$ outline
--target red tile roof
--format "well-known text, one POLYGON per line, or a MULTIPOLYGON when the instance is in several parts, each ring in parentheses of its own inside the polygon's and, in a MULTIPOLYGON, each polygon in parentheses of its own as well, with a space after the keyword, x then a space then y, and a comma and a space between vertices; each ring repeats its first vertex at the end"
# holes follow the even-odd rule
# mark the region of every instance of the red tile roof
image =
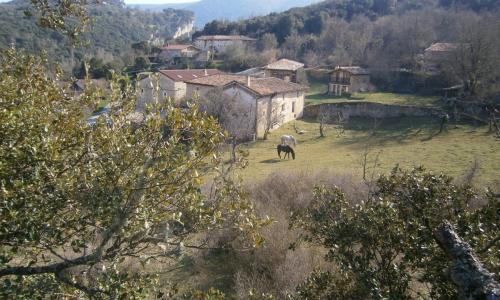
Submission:
POLYGON ((264 78, 260 78, 250 77, 250 86, 247 85, 248 76, 229 74, 220 74, 218 75, 209 76, 189 81, 188 84, 202 85, 216 87, 220 87, 229 86, 233 84, 237 84, 261 96, 270 95, 276 93, 282 93, 307 90, 309 88, 306 86, 290 82, 277 78, 272 77, 264 78))
POLYGON ((194 79, 197 79, 218 74, 222 74, 222 72, 216 69, 185 69, 181 70, 160 70, 159 72, 163 75, 167 77, 176 82, 183 82, 190 81, 194 79))
POLYGON ((225 87, 236 85, 240 86, 253 92, 260 96, 268 96, 273 94, 277 94, 293 92, 304 91, 309 88, 306 86, 291 82, 286 81, 281 79, 272 77, 266 78, 250 78, 250 84, 248 87, 246 79, 244 82, 238 81, 234 81, 229 83, 225 87))
POLYGON ((218 75, 214 75, 206 77, 195 79, 188 82, 186 83, 193 84, 211 86, 217 87, 218 86, 223 86, 233 81, 236 81, 244 83, 246 80, 246 76, 242 75, 228 74, 216 74, 218 75))

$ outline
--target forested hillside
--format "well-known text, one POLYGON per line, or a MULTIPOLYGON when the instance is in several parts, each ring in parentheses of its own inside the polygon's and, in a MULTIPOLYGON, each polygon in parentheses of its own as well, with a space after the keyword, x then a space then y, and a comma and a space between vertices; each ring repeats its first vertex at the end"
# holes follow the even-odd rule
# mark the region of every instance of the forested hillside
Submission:
POLYGON ((321 1, 319 0, 275 0, 271 1, 265 0, 256 0, 252 1, 244 0, 232 0, 228 6, 228 0, 203 0, 194 3, 172 4, 150 5, 131 5, 134 7, 156 11, 167 7, 187 9, 194 12, 197 26, 203 26, 207 23, 214 20, 225 20, 234 21, 239 19, 262 15, 274 12, 280 12, 295 7, 300 7, 312 4, 321 1))
POLYGON ((471 10, 477 12, 497 10, 500 8, 500 1, 496 0, 478 0, 474 1, 464 0, 356 0, 349 1, 335 0, 327 0, 314 5, 300 8, 294 8, 282 13, 273 13, 266 16, 257 17, 246 20, 236 22, 214 21, 206 25, 200 34, 207 34, 239 32, 239 33, 254 36, 261 36, 262 34, 271 32, 275 34, 280 42, 283 42, 286 37, 293 31, 305 34, 315 34, 321 32, 324 27, 325 19, 329 17, 338 17, 346 20, 350 20, 356 16, 365 16, 373 20, 379 17, 387 15, 399 14, 414 10, 448 8, 471 10))
MULTIPOLYGON (((252 53, 276 53, 275 59, 281 57, 302 61, 309 67, 333 67, 339 65, 359 65, 373 69, 372 79, 378 87, 400 92, 437 91, 445 87, 471 81, 483 85, 482 92, 498 96, 500 77, 499 64, 500 43, 497 36, 500 31, 499 16, 500 1, 473 1, 459 0, 455 1, 435 0, 416 1, 412 0, 353 0, 349 1, 329 0, 308 7, 292 9, 282 13, 276 13, 237 22, 214 21, 206 25, 202 31, 195 33, 195 36, 215 34, 241 34, 260 39, 258 50, 238 56, 239 61, 245 59, 245 68, 259 65, 260 61, 247 62, 252 53), (461 54, 443 70, 446 74, 430 78, 417 73, 422 70, 424 49, 437 42, 455 43, 464 46, 461 54), (398 78, 392 77, 397 73, 398 78)), ((237 66, 242 63, 232 63, 237 66)))
POLYGON ((68 44, 70 40, 59 33, 37 26, 37 18, 24 16, 29 4, 23 1, 18 1, 0 4, 0 46, 1 50, 14 44, 17 48, 23 48, 33 53, 39 53, 43 50, 47 52, 49 58, 56 58, 58 62, 62 62, 69 67, 84 58, 97 57, 106 62, 112 62, 118 65, 129 62, 134 59, 126 55, 132 50, 131 45, 138 42, 169 38, 173 35, 178 27, 192 22, 193 14, 188 11, 169 9, 153 13, 125 7, 121 2, 102 4, 90 6, 88 10, 92 23, 81 40, 83 44, 73 49, 68 44))

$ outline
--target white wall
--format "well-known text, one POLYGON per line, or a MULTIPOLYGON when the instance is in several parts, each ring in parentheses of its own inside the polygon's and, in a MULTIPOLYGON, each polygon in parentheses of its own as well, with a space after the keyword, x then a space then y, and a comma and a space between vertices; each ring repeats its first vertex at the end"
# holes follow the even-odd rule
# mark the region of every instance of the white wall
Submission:
POLYGON ((136 109, 139 111, 144 111, 144 110, 148 104, 152 104, 158 101, 164 101, 168 97, 177 102, 185 98, 186 96, 186 84, 183 82, 175 82, 169 78, 161 74, 153 74, 139 81, 137 87, 137 91, 138 101, 136 109))

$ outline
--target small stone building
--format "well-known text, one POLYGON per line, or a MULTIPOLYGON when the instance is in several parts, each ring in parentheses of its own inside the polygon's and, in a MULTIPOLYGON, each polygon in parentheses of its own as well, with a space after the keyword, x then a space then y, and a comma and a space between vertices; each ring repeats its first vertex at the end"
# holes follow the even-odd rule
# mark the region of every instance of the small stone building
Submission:
POLYGON ((298 83, 298 72, 303 69, 304 66, 305 65, 299 62, 287 59, 281 59, 277 61, 268 65, 263 68, 266 74, 266 77, 274 77, 282 79, 286 81, 298 83))
POLYGON ((224 120, 222 125, 232 134, 241 139, 249 139, 262 137, 268 129, 271 130, 276 129, 285 123, 299 118, 303 116, 305 92, 308 88, 307 86, 285 81, 278 78, 256 78, 249 76, 224 74, 222 75, 215 75, 193 80, 187 83, 187 89, 188 93, 192 92, 196 96, 203 99, 210 91, 216 88, 221 88, 224 99, 219 101, 230 101, 224 104, 225 110, 224 120))
POLYGON ((137 85, 138 98, 137 109, 141 111, 145 109, 147 104, 153 103, 155 101, 155 97, 162 99, 169 97, 176 101, 180 101, 186 97, 186 82, 195 79, 217 74, 221 74, 222 72, 216 69, 188 69, 186 70, 161 70, 157 73, 141 73, 138 78, 137 85))
POLYGON ((189 44, 185 45, 181 44, 166 44, 162 49, 159 55, 160 61, 170 61, 176 58, 192 58, 197 56, 201 51, 201 50, 194 46, 189 44))
POLYGON ((363 68, 356 66, 351 66, 345 67, 338 66, 334 70, 330 72, 330 80, 328 88, 328 93, 338 96, 360 92, 367 92, 373 90, 373 86, 370 82, 370 72, 363 68))
POLYGON ((426 49, 425 48, 423 59, 424 59, 423 66, 423 71, 430 73, 437 73, 442 70, 449 61, 453 59, 453 55, 459 48, 461 44, 451 43, 435 43, 426 49))

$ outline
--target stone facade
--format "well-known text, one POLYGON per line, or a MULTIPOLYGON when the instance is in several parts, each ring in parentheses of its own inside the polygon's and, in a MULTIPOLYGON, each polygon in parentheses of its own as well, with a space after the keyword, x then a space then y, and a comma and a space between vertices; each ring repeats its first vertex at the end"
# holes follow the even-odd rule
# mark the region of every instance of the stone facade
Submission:
POLYGON ((162 48, 162 50, 159 55, 160 60, 165 61, 169 61, 175 58, 192 58, 197 56, 201 51, 201 50, 191 45, 167 45, 162 48))
POLYGON ((297 91, 264 96, 258 95, 250 91, 244 86, 240 84, 232 84, 225 87, 223 94, 232 99, 234 99, 236 107, 233 112, 230 112, 230 116, 224 125, 229 132, 243 139, 262 138, 269 126, 270 131, 280 128, 284 124, 302 117, 304 108, 304 91, 297 91))
POLYGON ((221 73, 221 72, 215 69, 194 69, 192 70, 161 70, 157 73, 144 73, 139 75, 137 86, 138 99, 137 108, 138 111, 143 111, 147 105, 159 101, 163 101, 167 98, 171 98, 177 104, 188 96, 187 91, 186 81, 194 79, 221 73))
POLYGON ((324 114, 324 113, 333 118, 337 117, 340 114, 344 119, 348 119, 351 117, 384 118, 411 117, 428 117, 436 114, 439 115, 434 109, 411 106, 391 105, 369 102, 355 102, 349 103, 331 103, 305 106, 304 113, 304 118, 317 118, 320 113, 324 114))
POLYGON ((263 69, 265 72, 266 77, 272 77, 279 78, 286 81, 291 82, 298 83, 298 74, 303 68, 305 64, 291 60, 285 59, 281 59, 264 67, 263 69))
POLYGON ((263 137, 267 129, 273 130, 288 122, 302 117, 304 108, 305 91, 308 87, 275 78, 259 78, 230 74, 222 74, 203 78, 187 82, 187 95, 193 95, 193 98, 207 100, 207 94, 216 88, 222 89, 224 110, 223 125, 231 134, 241 139, 250 139, 263 137))
POLYGON ((425 49, 423 59, 424 59, 423 66, 423 71, 430 73, 438 73, 444 69, 449 62, 453 59, 455 51, 460 48, 460 44, 450 43, 436 43, 425 49))
POLYGON ((347 94, 351 94, 361 92, 367 92, 373 90, 373 87, 370 82, 370 75, 368 71, 359 67, 338 67, 330 73, 330 80, 328 88, 328 93, 334 95, 339 96, 347 94))

